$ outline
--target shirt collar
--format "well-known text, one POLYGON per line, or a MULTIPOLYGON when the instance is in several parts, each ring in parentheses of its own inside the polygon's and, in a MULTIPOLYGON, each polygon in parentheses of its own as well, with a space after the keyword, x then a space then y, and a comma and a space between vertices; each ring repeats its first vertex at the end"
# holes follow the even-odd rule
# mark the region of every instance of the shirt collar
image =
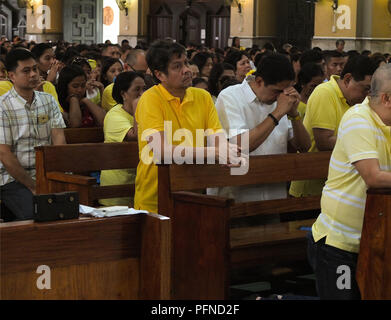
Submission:
POLYGON ((246 101, 248 104, 253 102, 258 99, 251 87, 248 81, 246 80, 245 79, 241 85, 246 101))
MULTIPOLYGON (((14 86, 13 86, 10 91, 12 95, 12 97, 19 99, 24 105, 28 105, 28 102, 16 91, 14 86)), ((35 91, 34 92, 33 100, 31 106, 36 104, 37 102, 37 95, 35 91)))
MULTIPOLYGON (((171 101, 175 100, 179 100, 179 97, 176 97, 171 94, 162 84, 159 84, 158 87, 160 91, 163 95, 166 100, 170 102, 171 101)), ((182 102, 182 104, 194 101, 194 96, 192 91, 189 87, 188 89, 187 87, 185 96, 182 102)))
POLYGON ((346 98, 344 96, 337 82, 340 78, 340 76, 334 75, 332 75, 330 79, 330 83, 331 85, 337 93, 338 96, 343 103, 347 104, 346 98))

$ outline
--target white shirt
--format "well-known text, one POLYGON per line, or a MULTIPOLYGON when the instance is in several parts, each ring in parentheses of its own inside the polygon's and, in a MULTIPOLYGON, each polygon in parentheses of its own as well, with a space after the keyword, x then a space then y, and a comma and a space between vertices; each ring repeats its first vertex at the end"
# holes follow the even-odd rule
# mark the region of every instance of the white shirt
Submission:
MULTIPOLYGON (((269 105, 260 102, 246 80, 243 83, 233 86, 227 88, 221 92, 216 101, 216 106, 221 124, 226 131, 230 138, 243 133, 252 129, 262 122, 267 118, 269 113, 273 112, 277 106, 277 102, 269 105), (232 129, 237 129, 237 132, 233 132, 232 129)), ((208 194, 212 194, 234 198, 238 202, 258 201, 265 200, 287 198, 287 187, 285 183, 280 183, 276 184, 267 184, 252 186, 230 187, 208 189, 208 194)), ((272 132, 260 146, 250 153, 250 155, 259 155, 282 154, 287 153, 288 141, 293 138, 293 131, 291 122, 285 115, 279 122, 272 132)))

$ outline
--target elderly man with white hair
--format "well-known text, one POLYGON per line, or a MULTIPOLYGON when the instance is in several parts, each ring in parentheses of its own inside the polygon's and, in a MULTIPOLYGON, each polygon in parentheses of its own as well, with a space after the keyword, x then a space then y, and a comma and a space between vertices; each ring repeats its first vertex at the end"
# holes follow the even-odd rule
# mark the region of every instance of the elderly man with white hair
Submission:
POLYGON ((357 105, 346 112, 341 121, 337 141, 330 160, 328 180, 323 190, 321 201, 321 213, 312 227, 312 235, 309 233, 309 258, 316 275, 318 293, 321 299, 361 299, 355 276, 366 202, 366 192, 368 188, 391 188, 391 65, 386 65, 378 68, 372 79, 370 97, 369 102, 357 105), (341 266, 349 269, 351 276, 351 283, 341 288, 338 278, 342 275, 338 271, 341 266))

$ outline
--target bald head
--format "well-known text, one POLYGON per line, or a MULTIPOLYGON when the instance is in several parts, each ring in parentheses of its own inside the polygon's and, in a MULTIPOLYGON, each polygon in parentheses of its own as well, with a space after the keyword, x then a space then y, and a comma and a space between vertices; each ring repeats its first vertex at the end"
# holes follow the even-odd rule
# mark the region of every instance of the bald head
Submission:
POLYGON ((142 72, 146 72, 148 68, 144 51, 139 49, 133 49, 135 50, 131 50, 126 58, 126 63, 134 70, 142 72))
POLYGON ((387 93, 391 94, 391 64, 385 64, 387 65, 383 65, 377 69, 372 78, 371 89, 370 97, 375 98, 375 99, 380 97, 382 92, 383 93, 387 93))

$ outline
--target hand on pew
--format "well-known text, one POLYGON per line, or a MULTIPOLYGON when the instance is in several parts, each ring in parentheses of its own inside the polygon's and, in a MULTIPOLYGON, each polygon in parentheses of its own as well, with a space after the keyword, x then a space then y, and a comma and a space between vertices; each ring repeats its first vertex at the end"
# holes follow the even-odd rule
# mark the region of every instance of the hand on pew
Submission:
POLYGON ((219 147, 215 149, 216 157, 217 160, 219 164, 221 164, 230 168, 235 167, 246 166, 248 159, 248 155, 242 155, 242 149, 238 145, 227 142, 227 144, 220 146, 219 147))

